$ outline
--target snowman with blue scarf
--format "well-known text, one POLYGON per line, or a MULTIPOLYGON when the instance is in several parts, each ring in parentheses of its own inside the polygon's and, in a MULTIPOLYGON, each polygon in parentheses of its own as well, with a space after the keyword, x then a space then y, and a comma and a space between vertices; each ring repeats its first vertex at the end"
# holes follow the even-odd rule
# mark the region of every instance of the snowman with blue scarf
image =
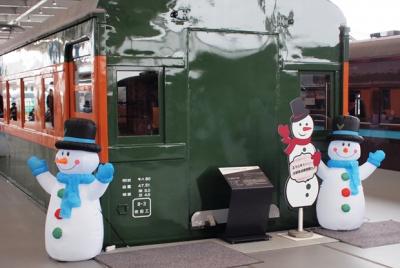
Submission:
POLYGON ((358 133, 360 121, 357 117, 349 116, 340 116, 334 120, 332 135, 330 137, 331 140, 328 147, 328 155, 330 159, 327 163, 327 166, 321 161, 318 167, 317 174, 322 180, 316 206, 319 224, 324 228, 332 230, 353 230, 359 228, 362 224, 364 220, 365 210, 365 202, 362 184, 362 181, 366 179, 378 168, 385 157, 384 152, 380 150, 369 154, 368 161, 359 167, 358 159, 361 155, 360 143, 363 143, 363 138, 358 133))
POLYGON ((65 134, 63 140, 56 142, 55 146, 58 150, 55 159, 56 164, 60 172, 55 177, 49 172, 46 161, 33 156, 28 161, 28 165, 36 178, 45 191, 51 195, 46 218, 45 233, 45 245, 47 253, 54 259, 62 261, 79 261, 93 258, 101 252, 104 234, 102 214, 99 199, 104 193, 112 180, 114 171, 113 166, 109 163, 99 165, 98 153, 101 148, 95 143, 96 125, 92 120, 74 118, 66 121, 64 126, 65 134), (96 175, 91 174, 97 169, 96 175))

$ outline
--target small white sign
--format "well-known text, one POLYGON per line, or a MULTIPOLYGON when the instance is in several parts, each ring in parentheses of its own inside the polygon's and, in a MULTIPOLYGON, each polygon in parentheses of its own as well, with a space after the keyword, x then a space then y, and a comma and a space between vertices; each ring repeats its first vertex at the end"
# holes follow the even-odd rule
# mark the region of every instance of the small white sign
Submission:
POLYGON ((136 198, 132 200, 132 214, 133 218, 139 218, 150 217, 151 215, 151 199, 149 198, 136 198))
POLYGON ((317 167, 314 164, 311 154, 307 153, 308 154, 302 154, 298 156, 297 155, 289 165, 290 177, 298 182, 303 182, 308 180, 312 178, 317 171, 317 167))

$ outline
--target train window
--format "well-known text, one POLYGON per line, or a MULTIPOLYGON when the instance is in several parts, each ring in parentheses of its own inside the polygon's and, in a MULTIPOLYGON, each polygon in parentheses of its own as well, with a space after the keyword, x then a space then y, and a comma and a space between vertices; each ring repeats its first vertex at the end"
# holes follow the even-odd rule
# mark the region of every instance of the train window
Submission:
POLYGON ((154 135, 158 135, 159 133, 160 112, 159 103, 159 72, 154 70, 141 71, 117 71, 118 103, 118 128, 120 136, 131 136, 154 135))
POLYGON ((23 82, 24 88, 24 107, 25 121, 29 126, 29 123, 33 122, 38 121, 38 118, 36 117, 38 104, 38 89, 33 78, 24 78, 23 82))
POLYGON ((3 118, 4 116, 4 108, 3 99, 3 95, 2 93, 4 92, 0 92, 0 118, 3 118))
POLYGON ((81 113, 92 113, 93 111, 92 77, 93 71, 93 62, 91 54, 92 50, 92 43, 88 40, 86 41, 80 42, 72 45, 71 51, 73 60, 73 79, 74 89, 75 107, 75 111, 81 113))
POLYGON ((360 89, 350 89, 349 100, 349 114, 356 116, 360 119, 363 128, 378 128, 389 129, 394 128, 398 129, 398 125, 400 124, 400 88, 364 88, 360 89))
POLYGON ((85 56, 90 56, 92 48, 91 49, 91 44, 89 40, 81 42, 72 45, 72 56, 73 58, 77 58, 85 56))
POLYGON ((54 83, 53 78, 45 78, 44 81, 45 101, 45 111, 44 116, 45 128, 49 129, 53 129, 54 127, 54 83))
POLYGON ((75 73, 74 77, 75 93, 75 106, 76 112, 88 113, 92 113, 93 102, 92 89, 92 62, 91 57, 87 56, 75 59, 74 60, 74 67, 75 73))
POLYGON ((331 75, 326 73, 307 73, 305 72, 300 74, 301 91, 300 95, 303 100, 305 104, 306 108, 310 110, 310 114, 314 121, 315 129, 318 130, 322 130, 329 129, 331 124, 330 103, 330 98, 332 86, 331 75))
POLYGON ((2 82, 1 84, 0 97, 0 119, 2 119, 6 117, 6 113, 7 99, 7 84, 6 82, 2 82))
POLYGON ((384 126, 390 126, 394 124, 400 124, 400 89, 398 88, 387 88, 382 90, 382 103, 380 107, 382 107, 381 111, 380 112, 380 124, 384 126))
POLYGON ((9 109, 10 113, 9 118, 10 116, 10 121, 18 121, 19 119, 18 113, 20 110, 20 81, 18 80, 12 80, 14 81, 9 81, 9 109))

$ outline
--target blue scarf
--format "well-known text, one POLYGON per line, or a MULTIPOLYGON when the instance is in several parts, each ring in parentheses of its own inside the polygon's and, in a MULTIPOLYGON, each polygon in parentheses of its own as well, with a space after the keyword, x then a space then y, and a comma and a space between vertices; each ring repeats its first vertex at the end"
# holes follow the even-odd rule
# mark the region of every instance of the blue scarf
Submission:
POLYGON ((79 191, 79 184, 90 184, 95 180, 95 176, 91 174, 67 174, 59 172, 56 177, 59 182, 66 185, 62 199, 61 206, 61 211, 60 216, 63 218, 71 218, 71 212, 72 208, 80 207, 81 203, 79 191))
POLYGON ((329 160, 327 164, 329 168, 333 167, 334 168, 345 168, 350 178, 350 184, 351 194, 353 195, 357 195, 359 191, 357 187, 361 184, 359 176, 359 165, 358 161, 353 160, 329 160))

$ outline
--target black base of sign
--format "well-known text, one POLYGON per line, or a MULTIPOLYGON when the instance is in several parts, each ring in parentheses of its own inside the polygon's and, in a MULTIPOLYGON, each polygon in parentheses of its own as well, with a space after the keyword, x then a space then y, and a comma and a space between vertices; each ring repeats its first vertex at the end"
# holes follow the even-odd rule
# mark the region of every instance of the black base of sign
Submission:
POLYGON ((266 227, 268 220, 269 210, 272 198, 273 186, 259 167, 250 167, 241 169, 239 168, 231 168, 235 172, 230 172, 230 168, 220 168, 231 189, 230 201, 227 222, 224 234, 222 234, 222 239, 230 243, 235 243, 255 241, 269 240, 270 237, 266 235, 266 227))
POLYGON ((271 236, 270 236, 266 234, 264 235, 256 235, 242 236, 232 237, 222 236, 221 239, 231 244, 241 243, 246 242, 265 241, 267 241, 271 239, 271 236))

